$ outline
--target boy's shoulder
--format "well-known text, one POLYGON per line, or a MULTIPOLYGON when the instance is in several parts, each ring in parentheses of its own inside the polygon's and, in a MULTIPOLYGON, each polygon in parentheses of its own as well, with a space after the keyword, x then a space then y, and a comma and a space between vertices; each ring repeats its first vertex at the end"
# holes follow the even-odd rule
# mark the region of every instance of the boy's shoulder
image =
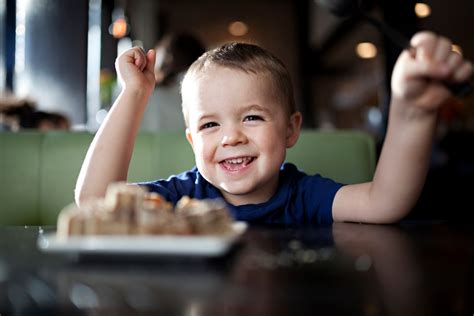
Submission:
POLYGON ((280 173, 280 181, 281 185, 288 185, 294 189, 304 189, 308 186, 313 186, 330 185, 328 186, 338 185, 342 186, 343 185, 329 178, 327 178, 320 174, 308 175, 305 171, 300 169, 292 163, 286 162, 281 166, 280 173))
POLYGON ((281 167, 280 170, 279 186, 277 191, 273 197, 268 201, 260 204, 251 204, 238 206, 233 208, 233 212, 237 219, 254 223, 269 224, 297 225, 301 225, 313 223, 332 223, 332 203, 336 192, 343 185, 317 174, 313 175, 309 175, 297 168, 294 164, 285 162, 281 167))

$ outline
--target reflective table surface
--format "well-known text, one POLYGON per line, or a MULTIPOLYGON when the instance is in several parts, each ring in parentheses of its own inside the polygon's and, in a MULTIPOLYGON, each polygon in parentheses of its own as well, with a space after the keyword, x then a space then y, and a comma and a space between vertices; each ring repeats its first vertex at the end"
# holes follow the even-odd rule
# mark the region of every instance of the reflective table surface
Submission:
POLYGON ((307 229, 250 227, 230 253, 219 258, 152 256, 84 256, 43 253, 37 247, 37 238, 52 229, 45 227, 0 227, 0 315, 187 315, 313 315, 320 314, 345 315, 474 315, 474 223, 406 222, 393 226, 337 223, 331 226, 307 229))

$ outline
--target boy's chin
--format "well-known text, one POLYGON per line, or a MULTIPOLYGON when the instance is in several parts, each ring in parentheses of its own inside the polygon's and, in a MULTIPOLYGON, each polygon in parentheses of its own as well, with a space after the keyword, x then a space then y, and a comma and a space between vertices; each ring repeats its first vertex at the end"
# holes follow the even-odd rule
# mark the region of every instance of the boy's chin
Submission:
POLYGON ((220 189, 221 193, 225 196, 234 196, 237 198, 244 198, 249 195, 251 195, 251 191, 249 191, 247 187, 246 189, 240 188, 234 188, 224 187, 220 187, 220 189))
POLYGON ((221 192, 226 201, 234 205, 255 204, 259 204, 268 201, 270 197, 267 197, 260 194, 254 192, 247 187, 245 188, 235 188, 237 187, 229 188, 230 187, 224 188, 220 187, 221 192))

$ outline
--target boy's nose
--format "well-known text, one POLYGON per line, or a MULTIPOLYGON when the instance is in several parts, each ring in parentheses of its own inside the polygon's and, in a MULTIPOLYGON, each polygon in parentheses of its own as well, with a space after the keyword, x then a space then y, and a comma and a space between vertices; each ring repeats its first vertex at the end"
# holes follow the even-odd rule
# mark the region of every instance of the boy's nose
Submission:
POLYGON ((223 135, 221 142, 222 147, 223 146, 234 146, 239 144, 243 144, 247 142, 247 138, 245 134, 246 133, 244 133, 238 129, 228 129, 223 135))

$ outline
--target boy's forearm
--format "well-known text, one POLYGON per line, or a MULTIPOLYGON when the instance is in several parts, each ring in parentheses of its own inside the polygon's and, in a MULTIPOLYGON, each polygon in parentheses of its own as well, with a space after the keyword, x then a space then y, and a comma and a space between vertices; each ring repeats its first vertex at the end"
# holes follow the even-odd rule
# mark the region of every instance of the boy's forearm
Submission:
POLYGON ((388 129, 378 165, 372 182, 362 184, 345 186, 337 192, 333 204, 333 218, 337 221, 360 221, 374 223, 388 223, 397 221, 405 216, 415 204, 423 187, 429 165, 430 154, 436 127, 437 113, 440 108, 452 95, 443 82, 458 83, 468 79, 472 74, 472 64, 453 51, 449 40, 430 32, 419 32, 411 40, 412 48, 401 53, 393 70, 392 79, 392 98, 388 129))
POLYGON ((392 214, 394 221, 406 215, 414 206, 422 190, 428 169, 432 146, 437 120, 437 111, 421 111, 406 106, 393 101, 391 107, 391 111, 387 133, 370 191, 370 198, 376 209, 383 209, 392 214))
POLYGON ((435 131, 437 118, 437 113, 406 112, 400 111, 399 105, 392 103, 389 123, 385 140, 379 160, 372 182, 344 186, 337 193, 333 205, 333 220, 338 221, 363 222, 368 223, 392 223, 401 219, 412 209, 418 198, 423 186, 429 164, 433 136, 435 131))
POLYGON ((148 97, 146 93, 139 91, 135 91, 123 90, 112 107, 107 117, 96 134, 93 141, 90 146, 80 172, 76 185, 75 195, 76 203, 79 204, 87 199, 104 196, 107 187, 111 182, 120 181, 126 181, 129 165, 132 155, 135 140, 146 105, 148 97))

